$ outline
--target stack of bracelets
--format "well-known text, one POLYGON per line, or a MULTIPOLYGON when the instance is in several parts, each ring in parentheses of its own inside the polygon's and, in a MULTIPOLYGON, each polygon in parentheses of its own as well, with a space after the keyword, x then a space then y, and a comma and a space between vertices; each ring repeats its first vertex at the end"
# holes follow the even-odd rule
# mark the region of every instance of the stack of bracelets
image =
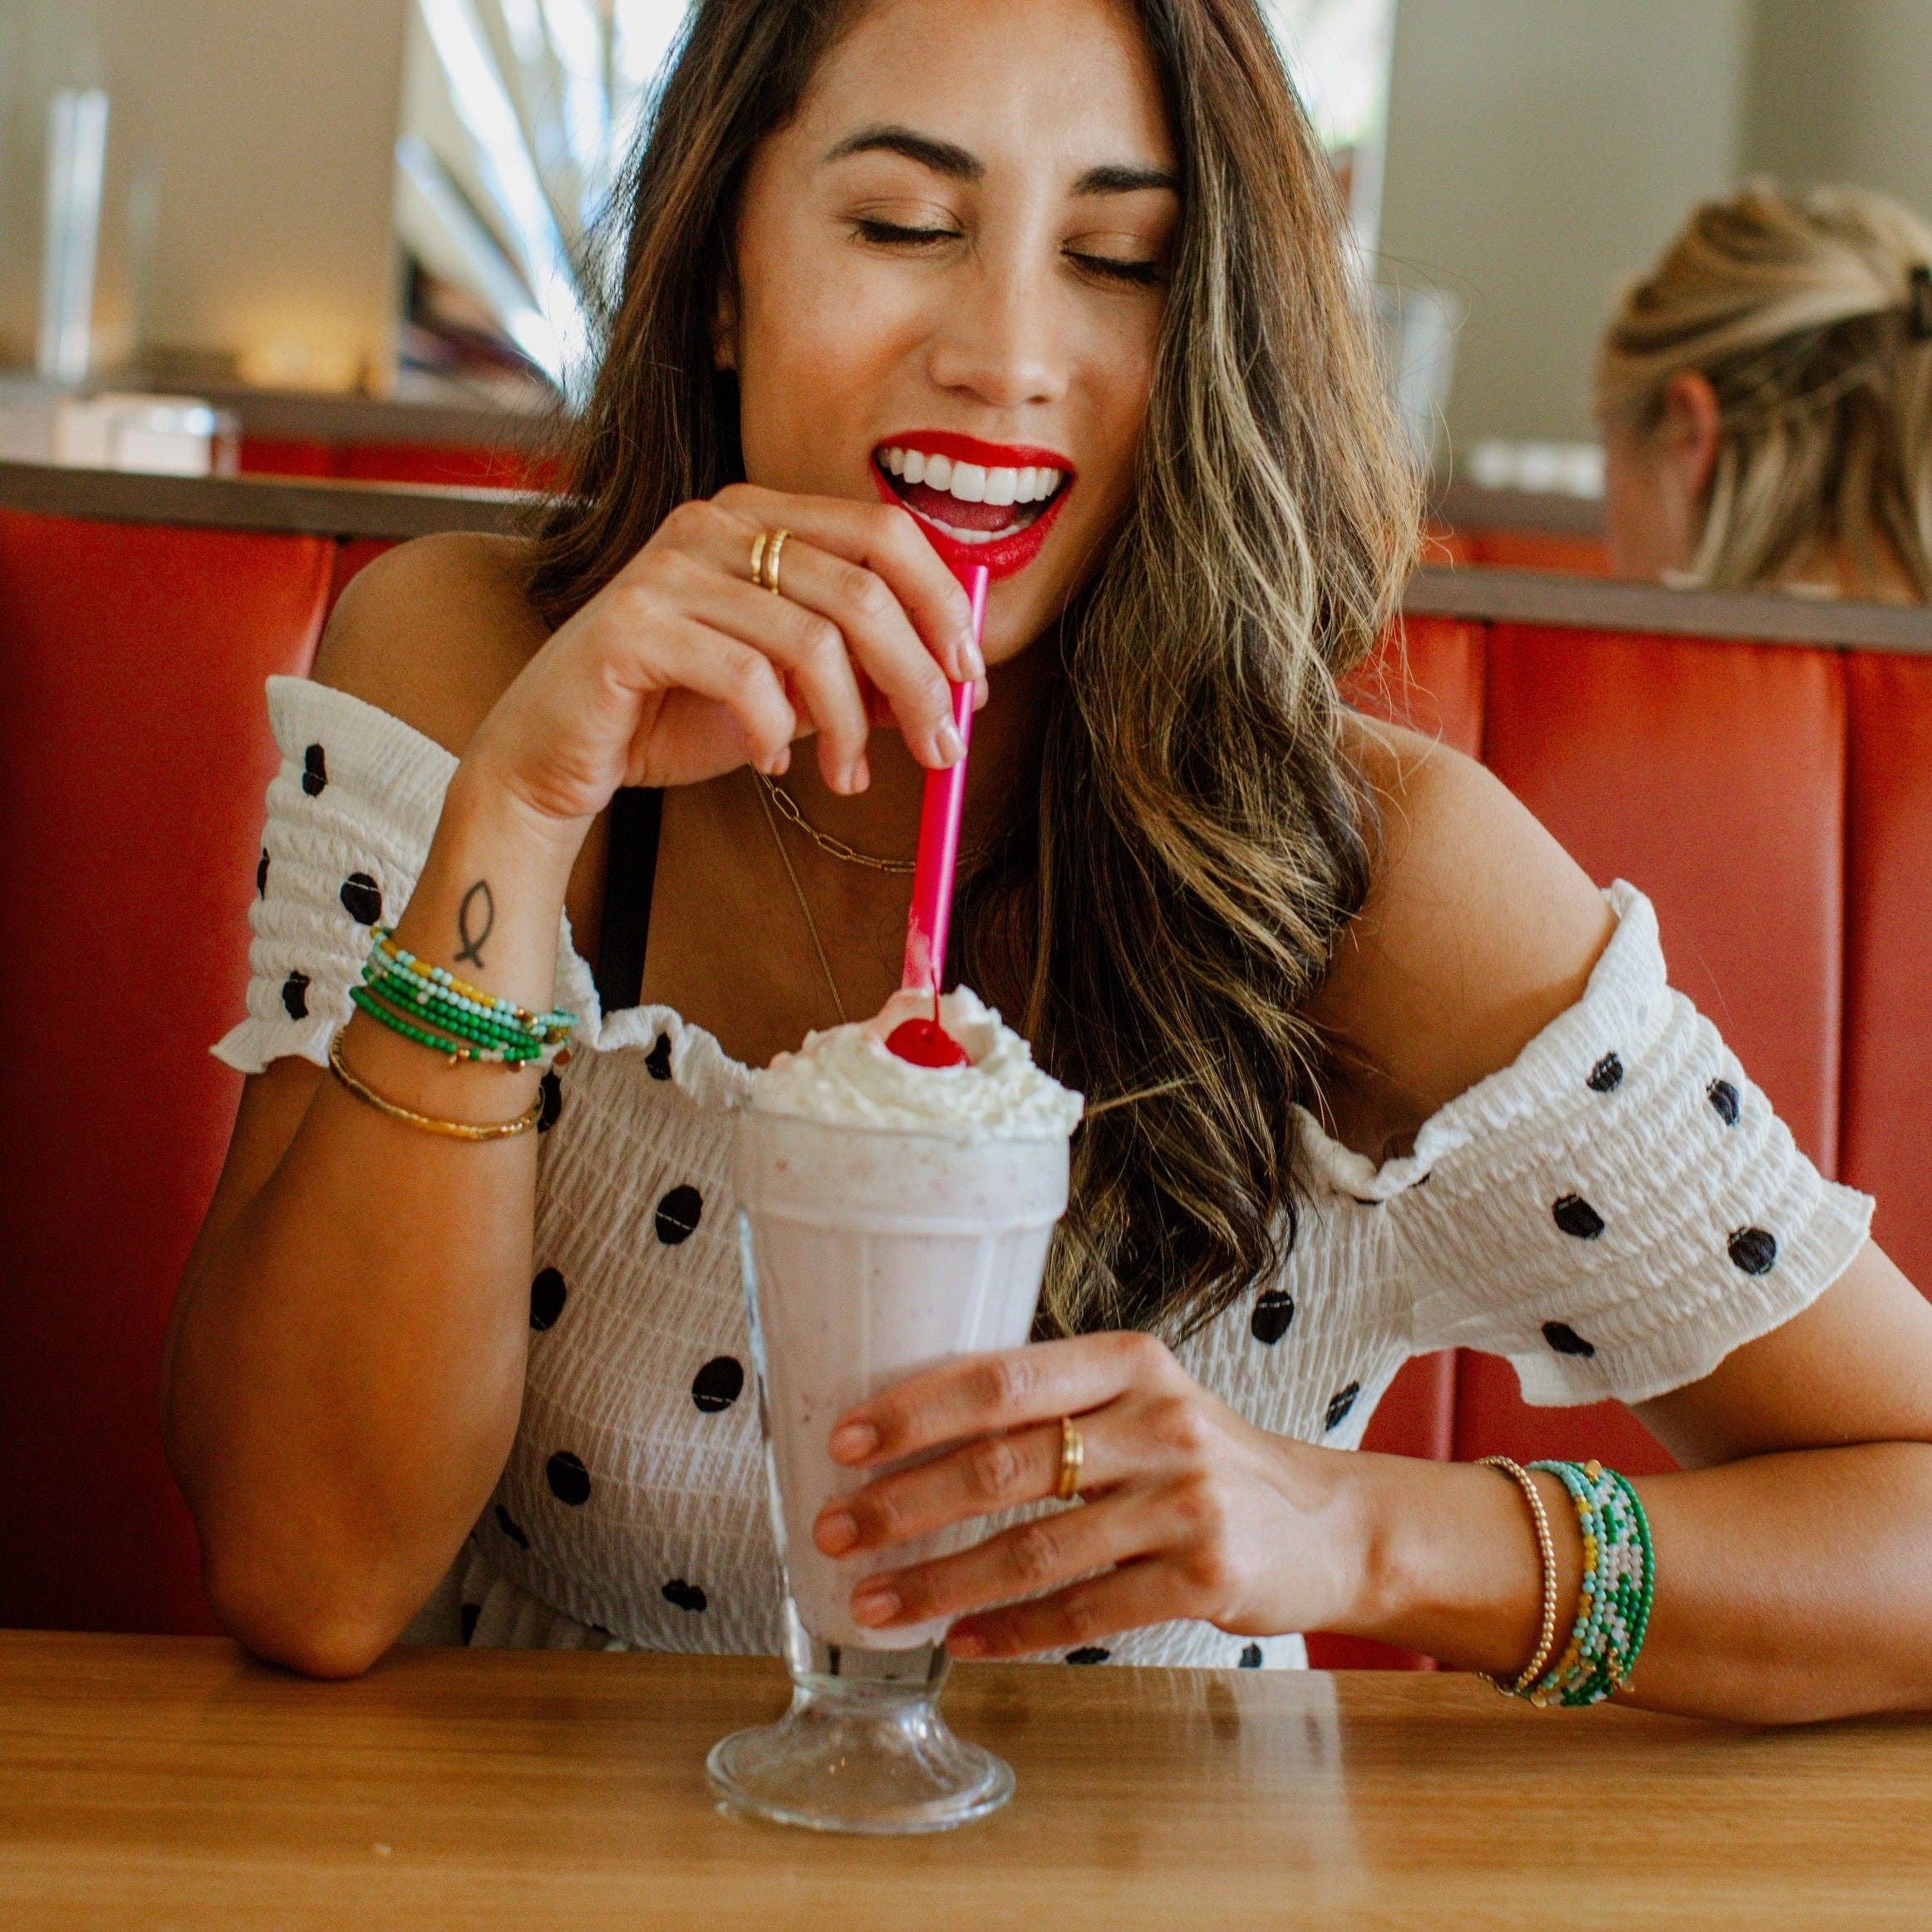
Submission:
POLYGON ((568 1036, 576 1021, 573 1015, 558 1009, 537 1015, 456 977, 442 966, 425 964, 397 944, 390 931, 378 926, 363 974, 364 985, 351 989, 351 998, 361 1010, 392 1030, 424 1046, 448 1054, 452 1066, 463 1060, 548 1069, 568 1063, 568 1036))
POLYGON ((1509 1684, 1489 1678, 1497 1689, 1540 1706, 1582 1707, 1603 1702, 1628 1683, 1646 1635, 1654 1589, 1654 1554, 1646 1513, 1630 1479, 1592 1461, 1582 1463, 1539 1460, 1530 1467, 1556 1476, 1572 1499, 1581 1532, 1584 1563, 1576 1616, 1566 1644, 1555 1659, 1557 1579, 1553 1544, 1541 1500, 1526 1472, 1507 1457, 1484 1458, 1483 1465, 1499 1468, 1522 1488, 1533 1514, 1543 1572, 1542 1626, 1537 1649, 1521 1677, 1509 1684))
MULTIPOLYGON (((446 1056, 451 1067, 465 1061, 543 1072, 568 1063, 574 1015, 558 1009, 538 1015, 459 978, 443 967, 425 963, 396 943, 391 931, 378 926, 360 985, 350 989, 350 998, 361 1012, 401 1037, 446 1056)), ((342 1035, 339 1030, 329 1044, 328 1061, 331 1074, 356 1099, 402 1124, 464 1141, 479 1142, 513 1137, 541 1124, 545 1102, 542 1089, 524 1112, 512 1120, 477 1123, 440 1119, 415 1112, 374 1091, 351 1071, 342 1059, 342 1035)))

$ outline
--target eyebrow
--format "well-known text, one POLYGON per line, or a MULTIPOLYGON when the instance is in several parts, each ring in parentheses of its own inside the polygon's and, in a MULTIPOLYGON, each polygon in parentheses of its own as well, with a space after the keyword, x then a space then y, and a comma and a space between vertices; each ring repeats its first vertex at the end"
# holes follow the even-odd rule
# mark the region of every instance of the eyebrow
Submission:
MULTIPOLYGON (((862 130, 834 145, 825 156, 826 164, 862 153, 881 152, 897 154, 946 177, 971 184, 983 179, 986 165, 966 149, 902 125, 881 125, 862 130)), ((1095 166, 1085 171, 1074 184, 1075 196, 1126 194, 1152 190, 1180 191, 1179 178, 1170 170, 1137 165, 1114 164, 1095 166)))

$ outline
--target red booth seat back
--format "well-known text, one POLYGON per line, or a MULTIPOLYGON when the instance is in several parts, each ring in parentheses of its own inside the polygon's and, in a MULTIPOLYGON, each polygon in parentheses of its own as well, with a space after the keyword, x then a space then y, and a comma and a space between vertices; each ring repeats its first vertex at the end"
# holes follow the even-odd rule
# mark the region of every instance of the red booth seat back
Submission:
MULTIPOLYGON (((261 699, 266 675, 306 668, 327 603, 381 545, 91 524, 0 514, 0 833, 17 872, 0 909, 0 1241, 9 1346, 0 1353, 0 1623, 156 1630, 205 1628, 190 1527, 163 1463, 154 1413, 159 1344, 174 1285, 223 1157, 239 1083, 205 1050, 239 1014, 263 790, 274 763, 261 699)), ((1712 1015, 1821 1167, 1880 1195, 1877 1235, 1921 1284, 1932 1284, 1932 1174, 1917 1152, 1916 1108, 1932 1089, 1932 976, 1924 971, 1925 906, 1932 897, 1932 660, 1426 620, 1361 684, 1361 698, 1486 760, 1601 881, 1626 876, 1656 900, 1675 981, 1712 1015)), ((1527 1410, 1506 1365, 1467 1354, 1410 1364, 1373 1421, 1368 1446, 1426 1457, 1596 1453, 1637 1472, 1664 1466, 1661 1451, 1620 1409, 1527 1410)), ((1320 1661, 1364 1661, 1361 1646, 1317 1642, 1320 1661)))

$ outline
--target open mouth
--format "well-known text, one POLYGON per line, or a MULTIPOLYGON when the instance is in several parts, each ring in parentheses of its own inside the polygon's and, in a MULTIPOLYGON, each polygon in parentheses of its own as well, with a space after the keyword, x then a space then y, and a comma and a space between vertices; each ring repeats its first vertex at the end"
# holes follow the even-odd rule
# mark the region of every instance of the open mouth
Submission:
POLYGON ((890 443, 873 452, 873 460, 884 472, 895 495, 916 516, 937 525, 956 543, 978 544, 1014 535, 1041 516, 1073 480, 1069 472, 1053 464, 972 463, 936 451, 890 443))

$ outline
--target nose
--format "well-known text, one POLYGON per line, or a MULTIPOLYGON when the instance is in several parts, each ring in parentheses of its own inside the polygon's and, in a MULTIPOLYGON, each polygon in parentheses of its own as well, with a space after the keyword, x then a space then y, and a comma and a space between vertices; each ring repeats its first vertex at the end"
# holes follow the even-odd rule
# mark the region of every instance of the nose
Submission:
POLYGON ((970 255, 956 285, 946 289, 943 315, 929 345, 928 371, 936 385, 995 410, 1009 411, 1056 401, 1066 393, 1070 353, 1050 278, 1005 254, 993 255, 982 248, 970 255))

